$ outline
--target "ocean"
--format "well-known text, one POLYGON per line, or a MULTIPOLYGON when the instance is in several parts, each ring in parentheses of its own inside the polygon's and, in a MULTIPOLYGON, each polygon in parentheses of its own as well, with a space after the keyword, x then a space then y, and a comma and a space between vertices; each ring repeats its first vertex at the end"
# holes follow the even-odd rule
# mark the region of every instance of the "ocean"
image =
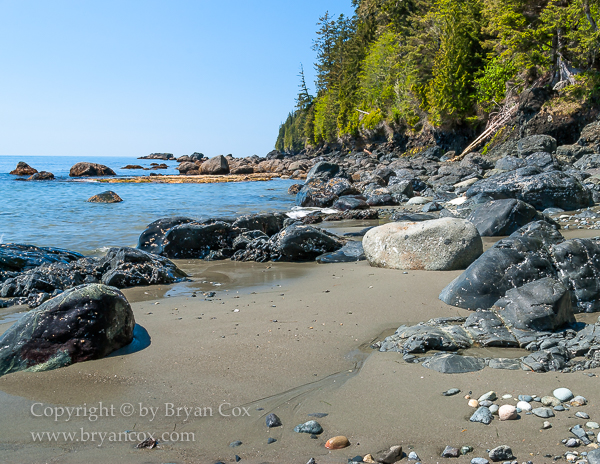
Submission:
POLYGON ((262 182, 246 182, 207 184, 184 184, 126 183, 108 184, 95 182, 93 178, 72 179, 67 176, 72 165, 82 161, 101 163, 111 168, 120 176, 148 175, 150 171, 165 174, 178 174, 176 161, 146 160, 124 157, 56 157, 32 156, 28 157, 0 156, 0 243, 15 243, 64 248, 88 255, 97 255, 114 246, 136 246, 140 233, 152 222, 163 217, 182 216, 198 219, 214 217, 231 217, 264 211, 289 211, 294 205, 294 196, 287 194, 287 188, 296 181, 279 179, 262 182), (16 182, 16 176, 8 174, 22 160, 39 171, 50 171, 56 176, 54 181, 16 182), (107 190, 115 191, 124 201, 116 204, 88 203, 87 198, 107 190), (154 171, 122 170, 123 165, 134 164, 149 167, 151 162, 166 163, 170 169, 154 171))

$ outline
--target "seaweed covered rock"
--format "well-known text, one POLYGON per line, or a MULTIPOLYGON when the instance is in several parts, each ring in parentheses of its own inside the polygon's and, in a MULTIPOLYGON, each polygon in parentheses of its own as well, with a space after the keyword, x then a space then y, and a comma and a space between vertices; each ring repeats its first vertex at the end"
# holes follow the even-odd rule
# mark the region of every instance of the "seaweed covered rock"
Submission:
POLYGON ((443 218, 416 223, 410 222, 398 222, 390 223, 368 230, 363 239, 363 246, 365 254, 371 266, 399 269, 446 270, 464 269, 482 254, 483 247, 481 237, 472 223, 461 219, 451 218, 443 218))
POLYGON ((0 375, 24 370, 33 371, 42 371, 67 366, 74 363, 101 358, 132 342, 135 320, 130 305, 122 293, 115 288, 99 284, 77 286, 46 302, 36 309, 28 312, 0 337, 0 375))
POLYGON ((81 254, 71 251, 56 248, 42 247, 37 247, 32 245, 12 244, 0 244, 0 271, 5 271, 20 272, 34 268, 43 264, 57 262, 68 263, 83 258, 81 254))
POLYGON ((526 202, 540 211, 550 207, 558 207, 568 211, 589 206, 592 200, 591 192, 575 177, 563 172, 556 171, 540 172, 539 168, 532 166, 528 166, 516 170, 500 174, 478 181, 467 190, 466 195, 469 199, 479 194, 487 195, 494 199, 514 198, 526 202))
POLYGON ((4 281, 0 287, 0 297, 30 297, 30 306, 35 306, 40 303, 39 295, 56 293, 86 283, 103 283, 122 288, 143 285, 166 284, 177 282, 185 278, 186 274, 175 266, 172 262, 165 258, 131 248, 124 247, 110 249, 105 257, 101 258, 87 257, 71 262, 56 262, 43 264, 4 281))

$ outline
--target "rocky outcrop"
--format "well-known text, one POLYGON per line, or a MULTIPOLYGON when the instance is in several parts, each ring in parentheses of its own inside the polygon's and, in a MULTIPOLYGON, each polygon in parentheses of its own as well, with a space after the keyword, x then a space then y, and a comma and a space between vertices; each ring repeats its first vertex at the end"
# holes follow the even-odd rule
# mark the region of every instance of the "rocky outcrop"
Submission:
POLYGON ((229 165, 227 159, 222 155, 218 155, 220 156, 213 157, 202 163, 200 170, 201 174, 213 175, 224 174, 229 173, 229 165))
POLYGON ((444 218, 416 223, 412 222, 396 222, 373 228, 366 233, 363 239, 363 246, 365 254, 371 266, 382 267, 394 269, 449 270, 464 269, 480 256, 483 250, 481 238, 475 227, 469 222, 461 219, 449 218, 444 218))
POLYGON ((175 160, 175 158, 173 154, 169 153, 152 153, 152 154, 140 157, 137 159, 149 159, 168 160, 175 160))
POLYGON ((84 177, 107 176, 112 176, 116 175, 114 171, 106 166, 100 164, 85 162, 81 162, 75 164, 70 170, 69 177, 84 177))
POLYGON ((35 268, 43 264, 56 263, 69 263, 77 260, 83 258, 81 254, 71 251, 56 248, 42 247, 37 247, 32 245, 10 244, 0 244, 0 271, 4 271, 21 272, 35 268))
POLYGON ((98 203, 116 203, 124 201, 114 192, 112 191, 106 191, 99 194, 94 195, 87 200, 87 202, 98 203))
POLYGON ((496 200, 485 203, 469 215, 466 219, 474 224, 481 236, 503 236, 510 235, 521 227, 537 219, 541 219, 535 208, 528 204, 519 200, 511 199, 506 199, 502 200, 496 200))
POLYGON ((53 173, 45 171, 41 171, 34 174, 28 178, 26 179, 29 181, 38 181, 53 180, 55 177, 53 173))
POLYGON ((20 161, 14 170, 10 172, 11 175, 24 176, 30 176, 36 174, 38 171, 27 164, 27 163, 20 161))
POLYGON ((133 340, 134 316, 130 306, 123 294, 115 288, 99 284, 77 286, 48 301, 35 310, 28 312, 0 337, 0 375, 24 370, 31 371, 41 371, 59 368, 79 362, 101 358, 120 348, 129 344, 133 340))

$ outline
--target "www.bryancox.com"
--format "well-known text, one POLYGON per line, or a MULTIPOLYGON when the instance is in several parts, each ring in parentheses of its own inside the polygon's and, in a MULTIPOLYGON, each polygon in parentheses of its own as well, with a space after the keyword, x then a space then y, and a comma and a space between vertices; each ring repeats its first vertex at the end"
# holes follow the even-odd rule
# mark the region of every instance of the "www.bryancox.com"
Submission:
POLYGON ((41 403, 33 403, 30 409, 31 415, 37 418, 52 418, 55 422, 62 421, 68 422, 75 418, 86 418, 91 422, 96 422, 99 418, 130 417, 144 418, 151 423, 156 417, 175 418, 186 420, 195 417, 211 417, 215 416, 226 417, 250 417, 249 407, 232 407, 231 403, 223 402, 218 407, 198 406, 178 406, 172 403, 165 403, 159 406, 152 406, 141 403, 123 403, 118 405, 100 403, 92 405, 84 404, 80 406, 65 406, 45 405, 41 403))
POLYGON ((123 442, 138 443, 151 439, 160 442, 195 442, 196 438, 194 432, 165 432, 161 434, 156 433, 131 431, 119 432, 103 432, 95 431, 89 432, 81 428, 75 432, 30 432, 33 442, 70 442, 93 443, 100 447, 105 443, 123 442))

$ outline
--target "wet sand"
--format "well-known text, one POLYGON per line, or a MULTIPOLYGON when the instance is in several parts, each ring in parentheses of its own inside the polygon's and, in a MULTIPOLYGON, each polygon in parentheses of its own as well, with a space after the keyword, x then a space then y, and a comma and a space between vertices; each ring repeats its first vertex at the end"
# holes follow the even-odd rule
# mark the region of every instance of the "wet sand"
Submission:
MULTIPOLYGON (((150 345, 135 353, 82 363, 44 373, 15 373, 0 378, 0 403, 4 415, 0 422, 1 462, 31 463, 60 462, 197 463, 234 462, 236 453, 244 462, 304 464, 313 456, 318 463, 346 463, 348 458, 401 444, 406 454, 414 449, 424 463, 441 462, 440 453, 445 446, 473 446, 475 451, 452 462, 465 463, 477 456, 487 457, 486 449, 507 443, 520 461, 553 462, 544 454, 559 455, 568 450, 559 442, 570 435, 568 427, 587 421, 573 417, 577 408, 551 419, 552 429, 540 431, 544 419, 522 414, 521 420, 504 422, 495 420, 488 426, 467 421, 474 411, 463 397, 470 390, 475 398, 492 389, 498 393, 547 395, 562 385, 590 400, 583 408, 594 421, 600 419, 598 385, 597 371, 568 374, 485 369, 471 374, 445 375, 403 361, 399 353, 380 353, 369 348, 371 343, 393 332, 400 324, 411 324, 442 316, 466 316, 471 312, 446 305, 437 298, 439 291, 461 272, 400 271, 372 268, 365 262, 323 265, 311 263, 252 263, 181 261, 176 262, 194 278, 191 283, 124 290, 134 309, 136 321, 151 337, 150 345), (163 441, 157 449, 134 449, 137 442, 81 442, 82 432, 149 432, 158 437, 163 433, 194 434, 194 441, 163 441), (89 416, 66 418, 34 417, 48 407, 98 406, 102 401, 107 416, 91 421, 89 416), (328 413, 318 420, 326 431, 316 439, 293 432, 293 427, 310 419, 310 413, 328 413), (76 432, 77 442, 34 443, 30 432, 76 432), (352 445, 344 450, 328 451, 324 446, 326 439, 346 434, 352 445), (282 419, 283 427, 267 429, 264 417, 272 411, 282 419), (451 398, 440 393, 455 386, 463 392, 451 398), (176 415, 176 407, 193 409, 190 417, 176 415), (152 421, 142 415, 148 407, 158 408, 152 421), (119 409, 126 403, 133 406, 131 415, 119 409), (215 298, 206 298, 202 292, 216 291, 215 298), (244 443, 237 448, 228 447, 236 439, 244 443), (276 443, 267 444, 268 437, 276 438, 276 443)), ((512 400, 500 400, 497 404, 516 403, 512 400)))

